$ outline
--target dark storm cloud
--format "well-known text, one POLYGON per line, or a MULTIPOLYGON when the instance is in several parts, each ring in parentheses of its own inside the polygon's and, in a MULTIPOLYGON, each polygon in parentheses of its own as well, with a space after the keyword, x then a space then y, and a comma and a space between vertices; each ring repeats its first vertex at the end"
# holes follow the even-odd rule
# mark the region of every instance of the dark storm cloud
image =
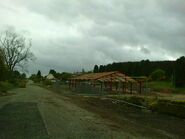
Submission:
POLYGON ((156 60, 173 59, 185 54, 185 29, 184 25, 185 19, 185 4, 184 0, 168 1, 170 0, 137 0, 133 1, 129 0, 109 0, 105 1, 97 0, 34 0, 31 1, 19 0, 12 1, 8 0, 5 2, 0 2, 0 16, 3 20, 0 24, 0 29, 2 29, 6 26, 14 26, 18 31, 23 32, 28 31, 27 35, 33 39, 33 45, 32 49, 37 57, 37 61, 35 63, 35 70, 40 68, 45 72, 51 68, 55 68, 59 71, 75 71, 83 69, 81 68, 91 69, 94 64, 105 64, 110 62, 139 60, 146 59, 156 60))

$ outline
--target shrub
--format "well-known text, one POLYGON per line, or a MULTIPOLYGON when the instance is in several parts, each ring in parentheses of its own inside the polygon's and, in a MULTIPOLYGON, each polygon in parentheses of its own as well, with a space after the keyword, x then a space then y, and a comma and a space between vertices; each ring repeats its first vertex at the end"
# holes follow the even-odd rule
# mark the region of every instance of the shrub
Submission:
POLYGON ((152 80, 157 81, 164 80, 165 78, 165 71, 160 69, 155 70, 154 72, 152 72, 150 76, 152 80))
POLYGON ((44 85, 52 85, 52 84, 51 80, 45 79, 47 80, 44 80, 43 84, 44 82, 44 85))
POLYGON ((5 82, 0 82, 0 91, 3 92, 8 92, 6 91, 14 88, 14 85, 7 81, 3 81, 5 82))
POLYGON ((21 88, 26 88, 26 83, 28 83, 24 80, 23 80, 19 81, 18 87, 19 86, 21 88))
POLYGON ((9 83, 10 83, 14 85, 14 86, 18 86, 19 84, 19 83, 18 79, 15 79, 13 78, 9 80, 8 79, 9 83))

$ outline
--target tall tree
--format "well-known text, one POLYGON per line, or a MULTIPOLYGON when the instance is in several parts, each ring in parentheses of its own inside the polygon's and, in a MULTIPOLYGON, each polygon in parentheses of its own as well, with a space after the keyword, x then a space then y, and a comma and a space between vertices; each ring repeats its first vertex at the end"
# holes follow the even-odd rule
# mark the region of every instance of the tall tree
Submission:
POLYGON ((3 53, 2 49, 0 49, 0 81, 4 80, 6 75, 5 76, 6 72, 6 68, 4 60, 3 53))
POLYGON ((83 67, 82 69, 82 73, 85 73, 85 69, 83 67))
POLYGON ((64 82, 65 81, 69 80, 72 76, 72 74, 70 73, 64 72, 62 73, 61 74, 61 78, 64 82))
POLYGON ((96 66, 95 64, 93 72, 96 73, 100 72, 99 71, 99 68, 97 64, 96 66))
POLYGON ((8 30, 4 32, 3 32, 1 36, 0 37, 0 47, 4 52, 4 56, 5 62, 9 70, 10 71, 14 71, 15 67, 19 67, 24 68, 25 63, 29 61, 29 60, 33 58, 33 54, 30 50, 31 44, 32 43, 23 36, 13 31, 8 30))
POLYGON ((104 72, 105 70, 105 66, 101 65, 100 64, 99 71, 100 72, 104 72))
POLYGON ((39 69, 37 73, 37 78, 41 78, 42 77, 41 72, 39 69))
POLYGON ((50 69, 49 74, 53 74, 51 75, 56 76, 57 72, 53 69, 50 69))
POLYGON ((180 57, 180 58, 176 60, 175 65, 175 76, 174 74, 175 82, 175 86, 178 87, 184 87, 185 85, 185 69, 184 71, 185 67, 185 57, 183 56, 184 57, 180 57))

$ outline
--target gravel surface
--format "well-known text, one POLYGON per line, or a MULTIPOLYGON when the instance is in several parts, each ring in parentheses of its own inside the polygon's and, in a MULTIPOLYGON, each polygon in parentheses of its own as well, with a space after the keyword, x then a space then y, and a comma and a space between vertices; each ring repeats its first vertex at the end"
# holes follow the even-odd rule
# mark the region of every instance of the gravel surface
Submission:
MULTIPOLYGON (((127 129, 120 128, 119 123, 115 123, 112 121, 102 117, 94 112, 89 111, 79 106, 72 102, 70 98, 50 91, 46 89, 40 87, 29 83, 26 88, 13 90, 12 93, 15 93, 12 96, 0 97, 0 109, 7 104, 11 103, 11 104, 19 102, 30 103, 36 103, 40 113, 46 129, 47 133, 51 139, 136 139, 143 139, 148 138, 143 133, 139 133, 132 130, 133 128, 127 129)), ((161 138, 177 138, 169 133, 161 131, 156 130, 160 135, 151 135, 150 139, 161 138)), ((124 124, 132 123, 131 121, 127 121, 129 122, 124 124)), ((147 129, 145 129, 147 133, 147 129)))
POLYGON ((135 137, 131 135, 122 131, 116 131, 111 129, 108 125, 110 121, 107 121, 101 118, 97 115, 87 111, 81 108, 70 102, 68 98, 51 92, 45 89, 34 85, 30 84, 24 89, 17 89, 12 91, 17 94, 11 96, 3 97, 0 98, 0 108, 1 108, 7 104, 10 103, 12 104, 16 102, 28 102, 37 103, 39 110, 45 124, 45 126, 49 135, 51 139, 105 139, 113 138, 117 139, 129 138, 133 138, 135 137))

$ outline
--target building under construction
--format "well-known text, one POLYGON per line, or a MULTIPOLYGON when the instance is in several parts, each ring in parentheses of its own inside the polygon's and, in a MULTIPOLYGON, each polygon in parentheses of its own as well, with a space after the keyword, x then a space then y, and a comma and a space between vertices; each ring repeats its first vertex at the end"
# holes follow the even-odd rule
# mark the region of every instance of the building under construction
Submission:
POLYGON ((82 92, 86 91, 87 92, 102 92, 121 93, 141 93, 145 91, 146 84, 146 80, 142 78, 132 78, 122 73, 117 71, 113 71, 113 72, 92 73, 84 74, 76 76, 72 78, 71 79, 69 85, 70 88, 75 91, 82 92))

